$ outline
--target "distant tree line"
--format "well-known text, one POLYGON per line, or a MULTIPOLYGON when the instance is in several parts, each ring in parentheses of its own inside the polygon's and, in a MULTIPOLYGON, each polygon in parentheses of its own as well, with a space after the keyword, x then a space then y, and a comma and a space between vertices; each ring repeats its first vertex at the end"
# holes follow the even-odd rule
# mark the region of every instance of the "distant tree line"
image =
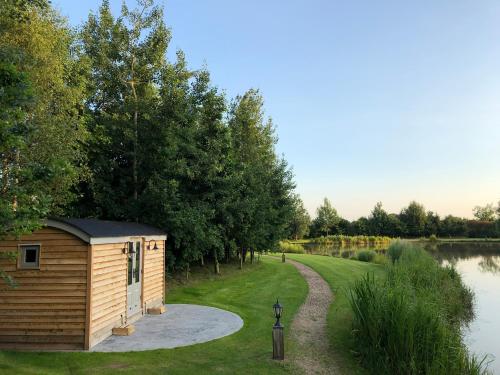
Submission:
POLYGON ((76 30, 71 29, 47 0, 0 0, 0 237, 28 233, 39 226, 42 219, 51 216, 67 216, 143 222, 164 229, 168 234, 168 264, 171 269, 180 268, 189 269, 189 263, 211 259, 217 272, 219 261, 239 257, 243 263, 248 252, 252 261, 254 252, 271 248, 288 235, 298 199, 294 192, 293 176, 287 162, 274 151, 277 140, 272 120, 265 116, 263 96, 256 90, 251 89, 231 100, 212 84, 208 69, 191 70, 183 52, 178 50, 175 61, 167 60, 171 31, 164 23, 162 9, 149 0, 139 0, 135 10, 124 5, 118 17, 112 16, 108 0, 76 30))
POLYGON ((476 206, 473 210, 474 220, 449 215, 442 217, 431 211, 426 211, 422 204, 413 201, 398 213, 388 213, 383 207, 381 202, 377 203, 368 217, 362 217, 353 221, 346 220, 339 215, 329 200, 326 197, 317 211, 317 215, 312 221, 301 203, 297 207, 294 218, 291 225, 292 229, 290 238, 294 239, 306 237, 316 237, 340 234, 347 235, 364 235, 414 238, 434 235, 440 237, 456 237, 489 238, 500 237, 500 201, 495 209, 492 203, 484 206, 476 206))

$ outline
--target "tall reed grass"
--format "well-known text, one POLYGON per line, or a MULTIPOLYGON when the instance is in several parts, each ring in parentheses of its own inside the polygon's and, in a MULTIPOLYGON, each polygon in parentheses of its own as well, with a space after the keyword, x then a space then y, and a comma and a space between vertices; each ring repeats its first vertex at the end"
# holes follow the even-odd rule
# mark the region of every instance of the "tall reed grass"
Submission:
POLYGON ((289 253, 294 253, 301 254, 305 253, 305 251, 302 245, 298 244, 291 243, 287 241, 280 241, 279 244, 279 250, 280 252, 289 253))
POLYGON ((381 236, 367 236, 361 235, 357 236, 339 235, 330 235, 310 239, 310 243, 316 243, 322 245, 333 245, 342 247, 347 246, 362 246, 387 245, 393 240, 389 237, 381 236))
POLYGON ((459 274, 451 267, 442 267, 428 254, 422 249, 410 244, 398 242, 390 246, 388 253, 393 262, 388 262, 386 278, 382 280, 376 280, 370 275, 357 282, 350 291, 350 303, 354 313, 353 328, 355 350, 364 366, 374 374, 406 374, 410 375, 425 374, 488 374, 484 362, 469 354, 461 336, 461 327, 472 318, 473 294, 463 283, 459 274))

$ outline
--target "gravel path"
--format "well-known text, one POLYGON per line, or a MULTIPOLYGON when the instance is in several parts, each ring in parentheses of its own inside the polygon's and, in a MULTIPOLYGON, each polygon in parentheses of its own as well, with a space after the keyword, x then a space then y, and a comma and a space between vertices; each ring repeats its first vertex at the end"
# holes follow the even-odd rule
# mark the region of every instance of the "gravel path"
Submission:
POLYGON ((340 374, 333 358, 333 354, 329 349, 329 341, 327 331, 327 316, 329 307, 333 299, 333 295, 328 284, 320 275, 309 267, 295 261, 287 259, 287 261, 296 267, 307 282, 309 287, 309 292, 305 302, 300 308, 292 323, 291 332, 293 338, 297 345, 297 349, 291 360, 297 367, 303 370, 305 374, 340 374))

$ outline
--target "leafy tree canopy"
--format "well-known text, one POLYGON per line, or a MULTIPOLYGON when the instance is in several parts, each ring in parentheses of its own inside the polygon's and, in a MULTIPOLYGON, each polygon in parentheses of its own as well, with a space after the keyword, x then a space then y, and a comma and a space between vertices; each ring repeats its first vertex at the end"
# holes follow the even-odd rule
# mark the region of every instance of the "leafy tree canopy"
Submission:
POLYGON ((335 230, 335 226, 339 223, 340 218, 335 208, 332 206, 330 201, 326 198, 324 198, 323 202, 317 210, 317 216, 314 221, 314 223, 319 230, 321 232, 328 236, 332 230, 335 230))
MULTIPOLYGON (((481 221, 494 221, 495 219, 496 211, 493 205, 494 204, 487 204, 484 206, 475 206, 473 210, 473 213, 474 217, 481 221)), ((500 207, 500 202, 499 204, 499 209, 500 207)))

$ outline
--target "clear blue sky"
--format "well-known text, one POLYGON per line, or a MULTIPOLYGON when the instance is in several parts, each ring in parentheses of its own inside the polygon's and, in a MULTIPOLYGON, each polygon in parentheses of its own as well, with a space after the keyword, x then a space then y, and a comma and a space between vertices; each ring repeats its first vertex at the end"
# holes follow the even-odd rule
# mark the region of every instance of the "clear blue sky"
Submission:
MULTIPOLYGON (((452 214, 469 217, 474 205, 500 201, 500 2, 495 0, 388 1, 325 1, 313 0, 289 1, 267 0, 240 1, 228 0, 169 0, 161 2, 165 7, 165 19, 173 34, 169 57, 179 48, 184 50, 193 69, 207 64, 215 84, 232 97, 251 87, 259 88, 265 97, 267 114, 272 117, 277 127, 279 139, 278 149, 294 168, 298 190, 310 212, 314 213, 323 197, 328 197, 342 216, 351 219, 368 214, 377 201, 382 201, 388 211, 397 212, 413 198, 441 214, 452 214)), ((76 26, 86 19, 90 10, 97 10, 100 1, 53 0, 53 4, 76 26)), ((112 7, 118 15, 121 1, 111 1, 112 7)))

